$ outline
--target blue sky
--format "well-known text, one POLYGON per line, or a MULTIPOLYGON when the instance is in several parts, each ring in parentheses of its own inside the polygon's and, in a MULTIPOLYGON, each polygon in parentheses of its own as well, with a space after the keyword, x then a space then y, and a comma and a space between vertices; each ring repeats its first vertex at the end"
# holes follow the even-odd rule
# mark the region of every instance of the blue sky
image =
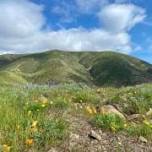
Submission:
POLYGON ((96 51, 113 50, 135 56, 152 63, 152 12, 151 8, 152 4, 152 0, 0 0, 0 54, 9 53, 24 53, 39 52, 47 50, 56 49, 71 51, 96 51))

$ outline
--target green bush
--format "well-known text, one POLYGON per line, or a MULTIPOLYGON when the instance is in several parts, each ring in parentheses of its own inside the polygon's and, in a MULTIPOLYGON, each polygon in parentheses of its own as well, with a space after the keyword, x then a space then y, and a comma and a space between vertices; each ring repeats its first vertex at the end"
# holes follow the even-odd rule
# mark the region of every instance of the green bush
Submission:
POLYGON ((126 129, 127 133, 130 135, 135 136, 139 136, 137 137, 142 136, 146 138, 151 139, 152 139, 152 135, 151 137, 152 133, 152 128, 149 126, 145 124, 133 124, 135 125, 131 125, 127 128, 126 129))
POLYGON ((59 119, 54 119, 56 118, 49 120, 50 119, 43 120, 39 123, 38 127, 40 131, 39 131, 32 135, 34 136, 32 137, 37 144, 39 148, 40 147, 47 144, 47 145, 51 144, 55 144, 61 140, 67 135, 67 133, 68 123, 62 119, 61 118, 59 119))
POLYGON ((79 91, 74 93, 73 95, 74 97, 73 98, 73 102, 80 103, 87 103, 98 104, 100 101, 100 99, 98 95, 92 90, 87 89, 83 89, 79 91))
POLYGON ((120 91, 116 94, 115 94, 111 100, 110 104, 111 104, 115 103, 120 105, 120 107, 122 107, 123 112, 129 115, 132 114, 138 114, 136 113, 145 114, 152 106, 152 97, 151 92, 152 90, 150 90, 146 89, 147 92, 145 92, 145 88, 139 88, 133 87, 135 88, 130 87, 132 88, 128 88, 120 89, 120 91))
POLYGON ((52 105, 52 107, 56 109, 63 110, 68 108, 69 104, 65 99, 61 97, 57 97, 57 98, 53 100, 52 105))
POLYGON ((107 114, 105 115, 97 115, 93 118, 92 123, 96 126, 102 129, 108 130, 114 132, 120 131, 120 130, 124 129, 124 124, 125 124, 124 120, 123 120, 117 115, 111 114, 107 114))

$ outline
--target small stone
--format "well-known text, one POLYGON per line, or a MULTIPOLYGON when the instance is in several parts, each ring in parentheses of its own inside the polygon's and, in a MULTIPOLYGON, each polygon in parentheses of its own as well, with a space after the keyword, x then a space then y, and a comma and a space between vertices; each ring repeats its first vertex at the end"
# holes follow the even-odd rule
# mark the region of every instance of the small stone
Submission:
POLYGON ((141 142, 147 143, 148 142, 147 139, 142 136, 140 136, 139 139, 141 142))
POLYGON ((91 130, 91 131, 88 136, 92 139, 95 139, 100 141, 101 140, 101 136, 94 131, 95 130, 91 130))
POLYGON ((47 152, 57 152, 56 149, 52 148, 47 152))

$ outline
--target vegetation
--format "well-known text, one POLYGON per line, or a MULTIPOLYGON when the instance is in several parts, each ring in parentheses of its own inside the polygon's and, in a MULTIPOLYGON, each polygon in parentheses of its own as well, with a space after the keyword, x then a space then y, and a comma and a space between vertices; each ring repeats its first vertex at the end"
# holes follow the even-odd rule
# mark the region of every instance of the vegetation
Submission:
POLYGON ((0 128, 0 148, 4 151, 8 150, 14 152, 26 150, 46 151, 52 146, 56 146, 62 143, 69 138, 69 127, 71 123, 68 118, 68 116, 79 115, 86 118, 90 122, 93 127, 95 126, 104 131, 110 131, 115 133, 119 131, 126 133, 131 136, 137 137, 142 136, 150 140, 152 136, 152 125, 150 121, 150 117, 146 115, 146 111, 147 113, 152 104, 152 97, 151 93, 152 89, 152 85, 142 85, 134 87, 119 88, 96 88, 92 89, 86 86, 75 84, 67 84, 65 85, 60 85, 53 88, 45 87, 30 88, 28 89, 24 87, 16 87, 4 86, 0 87, 0 121, 1 119, 0 128), (96 108, 97 106, 101 106, 106 104, 112 104, 110 105, 118 104, 121 108, 124 115, 129 115, 138 113, 144 115, 144 119, 138 122, 126 121, 122 120, 119 116, 115 115, 103 115, 98 112, 96 108), (74 107, 76 103, 78 106, 74 107))
POLYGON ((107 130, 114 132, 120 131, 120 130, 124 129, 125 125, 125 124, 124 120, 119 117, 118 115, 111 114, 107 114, 105 115, 96 115, 93 120, 92 123, 96 125, 97 127, 107 130))
POLYGON ((1 83, 10 84, 14 81, 16 83, 23 83, 30 82, 36 84, 42 84, 46 83, 53 84, 64 83, 79 82, 84 83, 88 85, 107 86, 124 86, 138 84, 151 81, 152 73, 152 66, 145 62, 135 58, 122 54, 111 52, 77 52, 79 53, 71 52, 51 51, 37 54, 21 55, 2 55, 0 58, 0 73, 1 73, 0 77, 1 83), (7 74, 7 77, 3 76, 7 74))
POLYGON ((150 140, 152 140, 152 136, 151 138, 152 132, 152 127, 149 126, 143 123, 139 124, 133 124, 126 129, 127 133, 132 136, 137 136, 138 137, 142 136, 150 140))
MULTIPOLYGON (((36 90, 29 90, 25 92, 25 91, 26 90, 17 88, 19 89, 4 87, 0 89, 0 121, 1 119, 0 128, 0 145, 2 151, 6 151, 2 149, 9 149, 14 152, 22 151, 26 149, 33 149, 37 151, 41 151, 43 146, 43 151, 49 144, 49 146, 53 144, 59 144, 62 139, 63 141, 63 137, 67 136, 68 131, 67 133, 68 123, 61 117, 63 116, 58 115, 58 117, 53 116, 53 112, 51 118, 49 115, 49 109, 52 105, 50 101, 48 99, 41 96, 37 96, 37 92, 34 91, 36 90)), ((45 90, 41 90, 42 92, 45 90)))
MULTIPOLYGON (((82 132, 78 129, 82 124, 91 126, 91 128, 101 130, 112 134, 115 133, 125 134, 137 139, 141 136, 148 140, 152 140, 152 109, 152 84, 146 84, 131 86, 130 85, 151 81, 152 73, 152 66, 149 64, 142 61, 126 55, 111 52, 95 53, 86 52, 82 53, 53 51, 38 54, 22 55, 8 55, 0 56, 0 122, 0 151, 4 152, 35 151, 49 151, 49 149, 53 147, 64 148, 60 145, 63 145, 70 140, 71 136, 77 137, 72 131, 78 130, 78 132, 82 132), (101 108, 104 105, 111 105, 120 113, 124 116, 125 120, 118 116, 117 114, 101 113, 101 108), (141 117, 138 119, 128 119, 135 115, 141 117)), ((82 129, 87 128, 89 126, 83 126, 82 129)))

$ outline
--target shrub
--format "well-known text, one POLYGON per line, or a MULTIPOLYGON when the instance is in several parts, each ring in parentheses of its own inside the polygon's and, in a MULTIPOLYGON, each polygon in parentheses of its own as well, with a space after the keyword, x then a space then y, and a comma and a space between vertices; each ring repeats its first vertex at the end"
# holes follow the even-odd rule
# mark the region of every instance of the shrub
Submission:
POLYGON ((52 105, 52 107, 56 109, 63 110, 68 108, 69 104, 65 99, 61 97, 57 97, 57 98, 53 100, 52 105))
POLYGON ((110 103, 112 104, 115 103, 119 104, 122 108, 123 112, 130 115, 131 114, 135 114, 139 113, 143 114, 149 110, 150 107, 151 109, 152 103, 152 96, 150 92, 151 92, 150 90, 146 92, 145 93, 144 88, 131 88, 133 87, 130 88, 120 89, 119 93, 115 94, 113 98, 112 98, 110 103))
POLYGON ((92 124, 96 124, 94 125, 100 128, 114 132, 115 132, 119 131, 123 129, 125 124, 124 120, 121 119, 118 115, 110 114, 107 114, 103 115, 97 115, 94 117, 92 122, 94 123, 92 124))
POLYGON ((149 126, 145 124, 134 124, 130 125, 127 129, 126 127, 126 130, 129 135, 137 136, 139 136, 137 137, 142 136, 146 138, 152 139, 151 134, 152 136, 152 128, 149 126))
POLYGON ((38 147, 40 147, 44 145, 55 144, 61 140, 67 135, 67 133, 68 123, 62 119, 61 118, 59 119, 55 119, 56 118, 49 120, 50 119, 43 120, 40 122, 38 126, 39 130, 39 131, 34 134, 32 138, 33 138, 36 143, 37 143, 38 147))
POLYGON ((92 90, 87 89, 83 89, 79 91, 74 93, 73 102, 80 103, 88 103, 97 104, 101 101, 100 100, 99 96, 92 90))

